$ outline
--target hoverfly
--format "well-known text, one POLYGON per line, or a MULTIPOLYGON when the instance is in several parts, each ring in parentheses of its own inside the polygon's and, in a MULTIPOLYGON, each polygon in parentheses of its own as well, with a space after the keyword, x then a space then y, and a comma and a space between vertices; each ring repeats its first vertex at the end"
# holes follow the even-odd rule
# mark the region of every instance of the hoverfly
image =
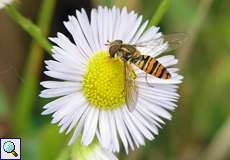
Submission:
MULTIPOLYGON (((124 62, 125 72, 125 95, 126 105, 127 105, 130 112, 132 112, 135 110, 136 106, 137 92, 137 88, 135 83, 136 75, 134 69, 133 69, 131 64, 133 64, 145 72, 147 77, 147 74, 163 79, 170 79, 171 75, 167 69, 167 68, 162 65, 159 61, 152 57, 148 55, 145 55, 141 54, 137 47, 151 47, 151 43, 149 43, 149 41, 142 42, 138 44, 126 44, 121 40, 115 40, 111 42, 108 41, 110 58, 118 57, 124 62)), ((161 38, 168 43, 168 47, 166 51, 164 52, 168 52, 174 50, 179 47, 183 44, 186 38, 186 35, 182 33, 176 33, 174 34, 161 36, 160 38, 161 38)))

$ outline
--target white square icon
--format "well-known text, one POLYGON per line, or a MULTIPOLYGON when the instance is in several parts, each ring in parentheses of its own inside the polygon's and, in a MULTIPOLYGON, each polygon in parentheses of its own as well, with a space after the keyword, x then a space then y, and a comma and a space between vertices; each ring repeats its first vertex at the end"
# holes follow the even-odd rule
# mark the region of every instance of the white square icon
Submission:
POLYGON ((1 142, 0 140, 1 145, 1 149, 0 160, 16 160, 21 159, 21 139, 19 138, 1 138, 1 142))

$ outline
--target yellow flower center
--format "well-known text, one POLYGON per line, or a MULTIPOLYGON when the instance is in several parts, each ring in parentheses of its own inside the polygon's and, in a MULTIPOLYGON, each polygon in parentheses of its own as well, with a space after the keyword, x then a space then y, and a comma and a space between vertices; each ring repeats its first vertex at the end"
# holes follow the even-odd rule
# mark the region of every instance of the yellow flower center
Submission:
POLYGON ((125 83, 124 78, 124 65, 122 61, 117 58, 111 58, 109 57, 109 53, 106 51, 100 51, 95 54, 89 61, 87 67, 87 69, 84 75, 83 84, 83 92, 88 101, 94 106, 101 109, 113 109, 121 106, 126 103, 125 102, 125 98, 124 87, 125 83))

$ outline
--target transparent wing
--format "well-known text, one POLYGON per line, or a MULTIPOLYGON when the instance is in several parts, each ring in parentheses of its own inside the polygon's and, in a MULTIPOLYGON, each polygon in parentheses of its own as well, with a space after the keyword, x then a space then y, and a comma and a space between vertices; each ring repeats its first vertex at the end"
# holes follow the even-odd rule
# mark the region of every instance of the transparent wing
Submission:
POLYGON ((163 35, 162 35, 157 38, 153 37, 152 39, 147 39, 149 40, 142 41, 136 44, 133 45, 137 47, 153 48, 157 46, 164 44, 162 43, 167 43, 168 45, 168 47, 166 51, 164 52, 169 52, 181 47, 186 41, 188 38, 187 34, 183 33, 171 33, 173 34, 163 35))
POLYGON ((186 41, 188 38, 187 34, 183 33, 173 33, 175 34, 164 35, 161 37, 165 40, 164 41, 168 43, 168 47, 166 51, 168 51, 166 52, 172 51, 176 49, 181 47, 186 41))
POLYGON ((134 111, 136 107, 137 95, 137 89, 135 81, 136 77, 136 75, 133 69, 132 68, 131 64, 129 64, 125 62, 124 61, 125 73, 125 95, 126 105, 127 105, 130 112, 133 112, 134 111))

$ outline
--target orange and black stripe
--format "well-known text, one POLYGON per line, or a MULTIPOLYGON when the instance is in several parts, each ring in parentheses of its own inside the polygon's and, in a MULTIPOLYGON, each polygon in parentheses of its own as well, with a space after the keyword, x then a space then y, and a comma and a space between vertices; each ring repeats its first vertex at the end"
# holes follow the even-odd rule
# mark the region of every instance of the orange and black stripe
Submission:
POLYGON ((170 74, 165 67, 161 64, 155 59, 150 56, 146 55, 140 55, 139 57, 131 59, 130 62, 134 63, 134 64, 142 70, 146 72, 147 73, 159 78, 165 79, 169 79, 171 76, 170 74))

